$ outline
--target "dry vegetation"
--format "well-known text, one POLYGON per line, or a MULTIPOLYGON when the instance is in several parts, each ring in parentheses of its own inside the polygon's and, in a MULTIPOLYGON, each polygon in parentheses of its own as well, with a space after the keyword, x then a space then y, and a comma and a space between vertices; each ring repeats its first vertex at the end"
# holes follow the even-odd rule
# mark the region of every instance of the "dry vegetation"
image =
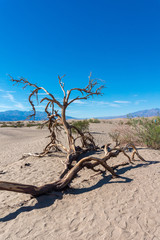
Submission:
POLYGON ((110 133, 110 136, 113 140, 118 142, 122 144, 127 144, 125 143, 131 142, 135 144, 135 145, 146 146, 150 148, 156 149, 160 149, 160 118, 158 115, 157 117, 151 118, 132 118, 125 120, 120 120, 118 126, 116 126, 114 130, 110 133))
POLYGON ((10 127, 15 128, 30 127, 36 127, 41 128, 43 126, 43 122, 41 121, 8 121, 4 122, 0 122, 0 126, 1 128, 10 127))

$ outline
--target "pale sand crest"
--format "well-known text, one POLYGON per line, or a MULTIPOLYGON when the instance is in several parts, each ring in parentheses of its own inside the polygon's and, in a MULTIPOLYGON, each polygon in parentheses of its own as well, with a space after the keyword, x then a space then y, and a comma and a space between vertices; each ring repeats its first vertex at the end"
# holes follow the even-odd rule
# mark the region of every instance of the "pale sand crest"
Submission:
MULTIPOLYGON (((142 162, 137 162, 137 165, 120 168, 117 172, 123 178, 111 179, 109 172, 106 176, 96 175, 93 171, 86 169, 81 171, 71 185, 72 189, 67 190, 64 194, 58 193, 40 197, 37 199, 31 199, 29 195, 0 191, 0 239, 5 240, 9 239, 48 240, 54 239, 55 240, 95 240, 99 239, 110 240, 156 240, 160 239, 160 165, 160 151, 143 148, 138 151, 148 161, 153 162, 147 165, 142 162)), ((42 158, 30 157, 27 159, 19 160, 24 152, 40 152, 49 140, 44 137, 48 135, 48 130, 39 130, 34 128, 10 129, 5 128, 0 130, 0 172, 6 174, 0 174, 0 181, 11 181, 29 184, 41 185, 56 180, 64 168, 65 154, 42 158), (29 162, 28 166, 24 165, 29 162)), ((108 130, 109 132, 113 124, 102 123, 98 124, 91 124, 91 130, 99 145, 109 142, 108 130)), ((113 159, 110 164, 120 162, 127 160, 122 154, 117 159, 113 159)))

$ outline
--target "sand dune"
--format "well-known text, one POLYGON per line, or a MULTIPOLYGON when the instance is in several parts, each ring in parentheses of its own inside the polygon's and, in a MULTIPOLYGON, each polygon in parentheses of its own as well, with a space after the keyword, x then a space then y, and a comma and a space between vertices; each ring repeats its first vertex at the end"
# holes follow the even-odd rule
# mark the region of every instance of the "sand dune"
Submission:
MULTIPOLYGON (((82 170, 77 178, 71 183, 71 188, 62 193, 55 193, 35 199, 23 194, 3 191, 0 192, 0 200, 1 204, 0 211, 0 239, 5 240, 11 239, 46 240, 54 239, 65 240, 92 240, 96 239, 109 240, 160 240, 160 173, 160 151, 142 148, 138 151, 149 162, 146 164, 139 162, 135 165, 118 168, 117 173, 122 177, 117 179, 111 179, 109 172, 105 175, 97 174, 90 170, 86 169, 82 170)), ((11 181, 39 185, 56 180, 64 168, 65 154, 56 155, 49 157, 47 156, 42 158, 30 157, 26 159, 19 160, 24 152, 40 152, 49 140, 46 137, 48 133, 47 129, 41 130, 34 128, 11 129, 4 128, 0 130, 0 181, 11 181)), ((92 124, 90 129, 99 145, 101 145, 110 141, 108 134, 113 124, 101 123, 99 124, 92 124)), ((109 164, 114 164, 125 160, 124 155, 120 155, 117 159, 113 159, 109 164)))

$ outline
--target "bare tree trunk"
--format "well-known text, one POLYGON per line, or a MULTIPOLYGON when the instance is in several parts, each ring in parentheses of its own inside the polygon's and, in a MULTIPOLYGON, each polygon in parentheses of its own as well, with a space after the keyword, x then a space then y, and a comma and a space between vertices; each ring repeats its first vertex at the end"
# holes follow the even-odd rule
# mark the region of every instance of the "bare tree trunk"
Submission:
POLYGON ((62 117, 61 115, 63 125, 66 133, 67 135, 68 146, 69 150, 68 148, 67 159, 66 164, 68 169, 72 168, 71 167, 72 161, 76 159, 77 157, 77 155, 75 147, 75 143, 74 139, 72 135, 71 127, 70 126, 66 120, 66 108, 65 103, 62 109, 62 117))

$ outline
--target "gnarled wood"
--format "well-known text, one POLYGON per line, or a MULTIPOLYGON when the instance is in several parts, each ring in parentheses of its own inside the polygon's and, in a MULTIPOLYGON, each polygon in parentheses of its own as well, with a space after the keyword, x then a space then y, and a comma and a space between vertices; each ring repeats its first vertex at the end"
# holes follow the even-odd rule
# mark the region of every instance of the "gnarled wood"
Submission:
MULTIPOLYGON (((124 152, 128 147, 127 145, 124 149, 118 148, 120 149, 111 149, 109 153, 102 158, 98 158, 93 156, 86 157, 82 159, 77 163, 71 169, 66 172, 63 177, 59 179, 59 180, 49 184, 45 184, 45 185, 39 187, 32 185, 21 184, 17 183, 0 181, 0 190, 3 190, 17 192, 22 193, 29 194, 35 197, 45 194, 46 194, 52 191, 60 191, 66 188, 70 182, 74 179, 77 174, 82 168, 86 167, 94 170, 95 167, 99 165, 104 166, 105 170, 109 171, 114 178, 119 176, 113 171, 118 167, 128 165, 130 162, 119 164, 112 167, 111 167, 105 162, 108 160, 112 157, 116 157, 122 152, 125 156, 128 154, 124 153, 124 152)), ((133 144, 132 143, 132 147, 134 147, 136 152, 142 161, 145 161, 139 154, 137 150, 133 144)))

